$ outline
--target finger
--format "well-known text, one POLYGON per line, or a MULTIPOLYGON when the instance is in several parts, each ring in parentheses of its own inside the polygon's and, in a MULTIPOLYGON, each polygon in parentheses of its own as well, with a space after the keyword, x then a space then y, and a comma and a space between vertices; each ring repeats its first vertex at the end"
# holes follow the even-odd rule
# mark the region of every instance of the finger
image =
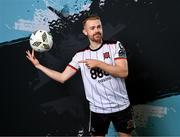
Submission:
POLYGON ((87 63, 86 65, 89 70, 91 68, 87 63))
POLYGON ((83 60, 79 61, 79 63, 87 63, 87 61, 86 60, 83 60))
POLYGON ((29 51, 29 50, 27 50, 26 52, 28 55, 29 51))
POLYGON ((26 53, 30 58, 31 56, 30 51, 28 51, 30 50, 26 51, 26 53))
POLYGON ((30 60, 31 60, 29 56, 25 56, 30 60))
POLYGON ((30 53, 30 50, 25 51, 29 53, 30 53))
POLYGON ((34 49, 32 49, 32 55, 34 58, 34 49))
POLYGON ((30 53, 31 54, 30 50, 27 50, 26 53, 30 53))
POLYGON ((29 49, 28 51, 27 49, 26 53, 29 57, 30 54, 29 49))

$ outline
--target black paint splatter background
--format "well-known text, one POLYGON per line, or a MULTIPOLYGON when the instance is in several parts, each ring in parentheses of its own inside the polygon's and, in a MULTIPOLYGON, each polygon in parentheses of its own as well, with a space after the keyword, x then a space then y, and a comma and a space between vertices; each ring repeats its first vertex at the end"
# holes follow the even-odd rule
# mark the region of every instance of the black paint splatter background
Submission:
MULTIPOLYGON (((146 103, 152 100, 178 94, 180 93, 180 71, 179 37, 180 31, 179 27, 180 21, 180 1, 176 0, 140 0, 136 1, 130 0, 108 0, 102 5, 100 0, 94 0, 89 11, 84 11, 76 15, 64 17, 62 13, 51 7, 47 7, 59 16, 59 19, 51 22, 49 26, 54 39, 54 43, 53 47, 49 52, 37 54, 40 61, 45 65, 59 71, 63 70, 77 50, 85 47, 88 43, 87 39, 83 36, 81 22, 88 14, 95 13, 102 17, 104 28, 104 35, 105 39, 120 40, 125 47, 127 52, 129 67, 129 76, 126 80, 130 100, 133 105, 146 103)), ((88 105, 85 98, 80 73, 62 85, 50 79, 36 69, 29 63, 25 57, 25 50, 30 49, 28 37, 9 42, 1 43, 0 52, 0 60, 1 84, 0 88, 1 98, 1 114, 0 135, 77 135, 80 130, 84 129, 85 135, 88 135, 87 131, 88 127, 88 105)))

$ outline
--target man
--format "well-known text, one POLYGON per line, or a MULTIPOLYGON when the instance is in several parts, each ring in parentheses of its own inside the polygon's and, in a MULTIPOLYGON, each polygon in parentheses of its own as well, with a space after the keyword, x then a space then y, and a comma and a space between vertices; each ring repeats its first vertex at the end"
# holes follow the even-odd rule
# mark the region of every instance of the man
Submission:
POLYGON ((111 42, 113 41, 103 41, 103 33, 101 21, 99 16, 93 15, 86 18, 83 22, 83 32, 89 40, 89 46, 83 50, 76 53, 72 60, 62 73, 55 71, 44 66, 39 63, 34 54, 34 49, 31 54, 30 51, 27 51, 27 57, 32 63, 35 67, 43 72, 48 76, 53 79, 61 83, 63 83, 70 78, 80 69, 84 85, 86 97, 89 102, 90 110, 90 132, 92 136, 104 136, 107 132, 111 120, 116 130, 121 137, 130 136, 131 132, 134 127, 131 111, 130 103, 127 92, 124 78, 128 77, 128 66, 125 49, 124 48, 119 41, 111 42))

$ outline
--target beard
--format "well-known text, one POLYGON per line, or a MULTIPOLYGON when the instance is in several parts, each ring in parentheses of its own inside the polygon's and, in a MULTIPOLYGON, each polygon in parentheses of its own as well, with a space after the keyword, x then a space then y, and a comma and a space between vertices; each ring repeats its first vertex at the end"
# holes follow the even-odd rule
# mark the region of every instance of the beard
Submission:
POLYGON ((90 39, 95 42, 100 43, 102 42, 102 35, 99 31, 98 33, 94 34, 92 38, 90 39))

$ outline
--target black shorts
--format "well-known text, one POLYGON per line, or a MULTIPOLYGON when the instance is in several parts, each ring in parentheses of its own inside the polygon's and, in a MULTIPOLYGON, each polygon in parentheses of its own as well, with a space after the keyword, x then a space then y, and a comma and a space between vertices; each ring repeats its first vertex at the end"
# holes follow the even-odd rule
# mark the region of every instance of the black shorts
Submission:
POLYGON ((130 134, 134 128, 134 121, 132 115, 132 107, 130 106, 124 110, 113 113, 105 114, 103 114, 91 112, 90 123, 90 131, 91 135, 96 136, 105 136, 105 134, 107 134, 110 123, 111 122, 112 122, 117 132, 120 132, 130 134))

